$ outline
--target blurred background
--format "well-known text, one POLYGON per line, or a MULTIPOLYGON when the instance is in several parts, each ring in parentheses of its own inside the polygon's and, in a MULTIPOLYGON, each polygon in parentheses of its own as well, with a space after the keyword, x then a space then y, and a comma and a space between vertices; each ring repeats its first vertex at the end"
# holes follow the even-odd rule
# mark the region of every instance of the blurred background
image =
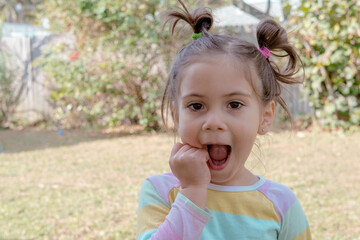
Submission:
MULTIPOLYGON (((182 33, 170 40, 167 27, 162 31, 159 13, 174 6, 176 1, 165 0, 151 1, 90 1, 0 0, 1 21, 0 74, 0 128, 19 128, 31 126, 39 126, 63 128, 110 128, 137 125, 147 130, 159 130, 161 126, 159 114, 161 95, 172 58, 181 47, 191 41, 190 32, 182 33)), ((255 27, 260 20, 271 17, 279 21, 290 33, 289 38, 298 47, 305 66, 305 86, 288 89, 284 95, 298 124, 303 128, 315 123, 326 129, 350 128, 360 124, 359 89, 360 76, 359 69, 359 1, 305 1, 295 0, 213 1, 187 1, 190 8, 200 4, 212 8, 216 19, 214 32, 227 32, 255 42, 255 27)), ((279 121, 287 121, 285 115, 279 114, 279 121)))
MULTIPOLYGON (((171 38, 168 28, 162 29, 161 12, 180 5, 173 0, 0 0, 0 195, 0 238, 43 239, 133 239, 135 234, 137 198, 141 182, 149 175, 168 171, 167 160, 175 136, 165 132, 160 115, 161 98, 172 59, 183 46, 192 41, 190 29, 186 28, 171 38)), ((275 144, 270 148, 265 143, 262 152, 268 156, 259 165, 256 156, 252 162, 254 170, 294 188, 307 213, 314 231, 314 239, 360 239, 359 210, 360 192, 355 186, 360 180, 358 174, 360 167, 358 159, 360 139, 360 1, 314 0, 185 0, 185 4, 191 9, 200 6, 211 7, 215 17, 213 33, 228 33, 256 43, 255 28, 262 19, 275 18, 289 33, 289 39, 298 49, 304 65, 304 85, 285 89, 283 95, 293 116, 293 123, 284 112, 278 109, 272 140, 275 144)))

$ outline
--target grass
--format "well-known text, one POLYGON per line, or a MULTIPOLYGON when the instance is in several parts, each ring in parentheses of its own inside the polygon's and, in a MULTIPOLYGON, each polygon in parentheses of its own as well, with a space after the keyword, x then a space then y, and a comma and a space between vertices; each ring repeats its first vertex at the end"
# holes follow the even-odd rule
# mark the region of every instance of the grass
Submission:
MULTIPOLYGON (((148 176, 169 171, 167 162, 174 139, 172 135, 164 134, 120 135, 91 134, 78 131, 66 132, 62 135, 49 131, 11 131, 0 131, 0 239, 134 239, 136 226, 136 214, 139 190, 144 179, 148 176)), ((297 195, 308 217, 314 239, 360 239, 360 192, 359 188, 360 176, 359 146, 360 140, 360 132, 349 134, 334 134, 323 132, 290 133, 280 131, 259 140, 261 154, 257 152, 247 165, 255 172, 271 180, 280 182, 292 188, 297 195)))

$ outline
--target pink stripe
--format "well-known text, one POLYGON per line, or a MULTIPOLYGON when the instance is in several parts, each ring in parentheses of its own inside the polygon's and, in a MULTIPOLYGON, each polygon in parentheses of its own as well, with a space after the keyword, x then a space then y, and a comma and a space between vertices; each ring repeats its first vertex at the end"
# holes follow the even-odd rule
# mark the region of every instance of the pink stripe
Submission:
POLYGON ((201 235, 203 229, 208 220, 207 218, 196 211, 182 200, 177 197, 171 209, 171 217, 168 215, 167 219, 174 228, 176 232, 180 235, 182 235, 182 239, 199 239, 201 235))
POLYGON ((190 239, 200 239, 203 229, 208 220, 203 216, 199 213, 186 204, 181 199, 177 198, 172 206, 172 207, 163 224, 161 224, 156 232, 152 235, 152 239, 160 240, 169 239, 173 240, 190 239))
POLYGON ((181 236, 178 235, 172 227, 169 221, 165 220, 165 222, 161 225, 159 227, 156 233, 152 235, 152 238, 150 239, 159 240, 166 240, 171 239, 178 240, 182 240, 181 236))

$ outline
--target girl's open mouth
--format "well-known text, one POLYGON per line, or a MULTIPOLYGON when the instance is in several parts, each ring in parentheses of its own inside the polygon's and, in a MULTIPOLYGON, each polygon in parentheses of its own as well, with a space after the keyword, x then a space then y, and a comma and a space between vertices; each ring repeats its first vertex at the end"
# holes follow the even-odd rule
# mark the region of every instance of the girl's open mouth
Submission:
POLYGON ((208 162, 209 167, 214 170, 221 170, 225 168, 227 164, 229 158, 231 154, 231 146, 227 145, 209 145, 207 146, 210 158, 210 159, 208 162))

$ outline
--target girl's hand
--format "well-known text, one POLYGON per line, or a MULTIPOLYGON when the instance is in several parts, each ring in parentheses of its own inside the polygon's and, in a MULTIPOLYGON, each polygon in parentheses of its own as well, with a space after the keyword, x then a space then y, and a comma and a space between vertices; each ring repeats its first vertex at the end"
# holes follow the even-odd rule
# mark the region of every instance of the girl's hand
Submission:
POLYGON ((193 187, 207 186, 210 182, 211 177, 209 168, 207 164, 209 157, 208 151, 204 149, 195 148, 191 146, 186 144, 176 143, 173 148, 171 154, 169 164, 172 171, 175 176, 180 180, 182 188, 193 187))
POLYGON ((201 208, 205 209, 207 194, 207 187, 211 180, 211 176, 209 168, 207 162, 210 158, 207 150, 203 149, 195 148, 191 146, 186 144, 176 143, 173 148, 171 154, 169 162, 170 167, 174 175, 180 180, 182 189, 181 192, 184 195, 201 208))

